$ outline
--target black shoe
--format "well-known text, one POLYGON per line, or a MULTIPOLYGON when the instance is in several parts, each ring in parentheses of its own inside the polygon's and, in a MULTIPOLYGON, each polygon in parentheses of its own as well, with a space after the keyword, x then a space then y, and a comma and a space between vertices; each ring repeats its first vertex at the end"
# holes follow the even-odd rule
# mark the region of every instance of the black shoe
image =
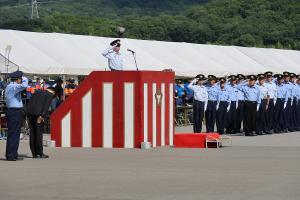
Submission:
POLYGON ((33 155, 33 157, 31 158, 36 159, 40 157, 37 155, 33 155))
POLYGON ((38 158, 43 159, 49 158, 49 156, 45 154, 41 154, 43 155, 38 155, 38 158))
POLYGON ((19 158, 17 158, 15 159, 20 161, 25 159, 21 157, 17 157, 19 158))
POLYGON ((256 135, 263 135, 262 132, 256 132, 256 135))
POLYGON ((237 134, 239 134, 243 132, 240 130, 237 130, 233 131, 237 134))
POLYGON ((265 131, 264 133, 268 135, 271 135, 272 134, 271 131, 265 131))
POLYGON ((6 158, 6 161, 17 161, 17 159, 13 158, 6 158))
POLYGON ((246 131, 245 136, 252 136, 252 134, 248 132, 247 133, 246 131))

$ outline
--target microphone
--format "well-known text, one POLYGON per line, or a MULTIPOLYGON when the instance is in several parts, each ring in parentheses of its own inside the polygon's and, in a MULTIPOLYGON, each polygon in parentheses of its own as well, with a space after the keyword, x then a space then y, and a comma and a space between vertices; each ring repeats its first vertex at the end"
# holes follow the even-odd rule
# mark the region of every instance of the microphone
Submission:
POLYGON ((134 54, 135 54, 135 51, 131 50, 132 49, 128 49, 126 50, 134 54))

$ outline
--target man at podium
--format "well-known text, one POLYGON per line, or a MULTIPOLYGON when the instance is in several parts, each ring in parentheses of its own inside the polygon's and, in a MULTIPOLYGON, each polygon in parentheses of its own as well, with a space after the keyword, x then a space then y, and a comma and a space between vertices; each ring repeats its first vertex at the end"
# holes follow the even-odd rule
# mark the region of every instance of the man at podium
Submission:
POLYGON ((110 47, 105 50, 102 54, 104 57, 108 59, 108 66, 111 71, 122 71, 123 69, 123 60, 120 51, 121 44, 119 39, 110 43, 110 47))

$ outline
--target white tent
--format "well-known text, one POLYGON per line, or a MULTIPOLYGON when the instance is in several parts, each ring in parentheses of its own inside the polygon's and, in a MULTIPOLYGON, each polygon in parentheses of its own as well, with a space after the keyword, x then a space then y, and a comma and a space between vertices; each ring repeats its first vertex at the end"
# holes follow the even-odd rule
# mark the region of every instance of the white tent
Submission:
MULTIPOLYGON (((223 46, 183 43, 151 41, 128 39, 122 39, 122 48, 121 52, 124 58, 124 65, 125 70, 135 70, 134 60, 130 52, 125 50, 131 49, 137 52, 137 57, 138 65, 140 70, 162 70, 166 68, 171 68, 175 71, 177 76, 193 76, 200 73, 206 74, 214 74, 218 76, 241 73, 246 74, 254 74, 263 72, 270 70, 276 73, 281 73, 284 71, 291 71, 296 73, 300 73, 300 51, 258 48, 249 48, 230 46, 223 46)), ((105 70, 107 67, 107 61, 100 53, 106 49, 114 38, 110 38, 86 36, 52 33, 39 33, 8 30, 0 30, 0 54, 5 55, 5 49, 7 45, 11 45, 12 49, 10 55, 10 60, 9 71, 14 71, 17 65, 24 73, 37 74, 54 74, 85 75, 95 70, 105 70)), ((5 61, 5 57, 0 57, 0 68, 2 74, 6 71, 5 61)))

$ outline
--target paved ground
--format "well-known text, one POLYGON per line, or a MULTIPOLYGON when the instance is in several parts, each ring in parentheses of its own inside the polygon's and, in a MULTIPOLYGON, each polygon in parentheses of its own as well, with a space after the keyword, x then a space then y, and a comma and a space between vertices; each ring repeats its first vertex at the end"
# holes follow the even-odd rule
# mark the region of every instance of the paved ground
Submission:
MULTIPOLYGON (((151 199, 174 200, 207 199, 212 200, 216 199, 229 200, 300 200, 300 132, 281 135, 263 136, 251 138, 239 136, 233 136, 233 147, 225 147, 221 149, 210 149, 206 150, 194 149, 179 149, 161 148, 148 150, 102 149, 78 149, 46 148, 45 152, 52 157, 47 160, 36 160, 26 157, 24 161, 11 162, 0 161, 0 200, 36 200, 40 199, 73 200, 83 199, 92 200, 100 199, 117 200, 146 200, 151 199)), ((20 151, 25 157, 30 155, 27 141, 21 143, 20 151)), ((0 142, 0 155, 4 155, 5 143, 0 142)), ((184 132, 188 129, 178 131, 184 132)))

